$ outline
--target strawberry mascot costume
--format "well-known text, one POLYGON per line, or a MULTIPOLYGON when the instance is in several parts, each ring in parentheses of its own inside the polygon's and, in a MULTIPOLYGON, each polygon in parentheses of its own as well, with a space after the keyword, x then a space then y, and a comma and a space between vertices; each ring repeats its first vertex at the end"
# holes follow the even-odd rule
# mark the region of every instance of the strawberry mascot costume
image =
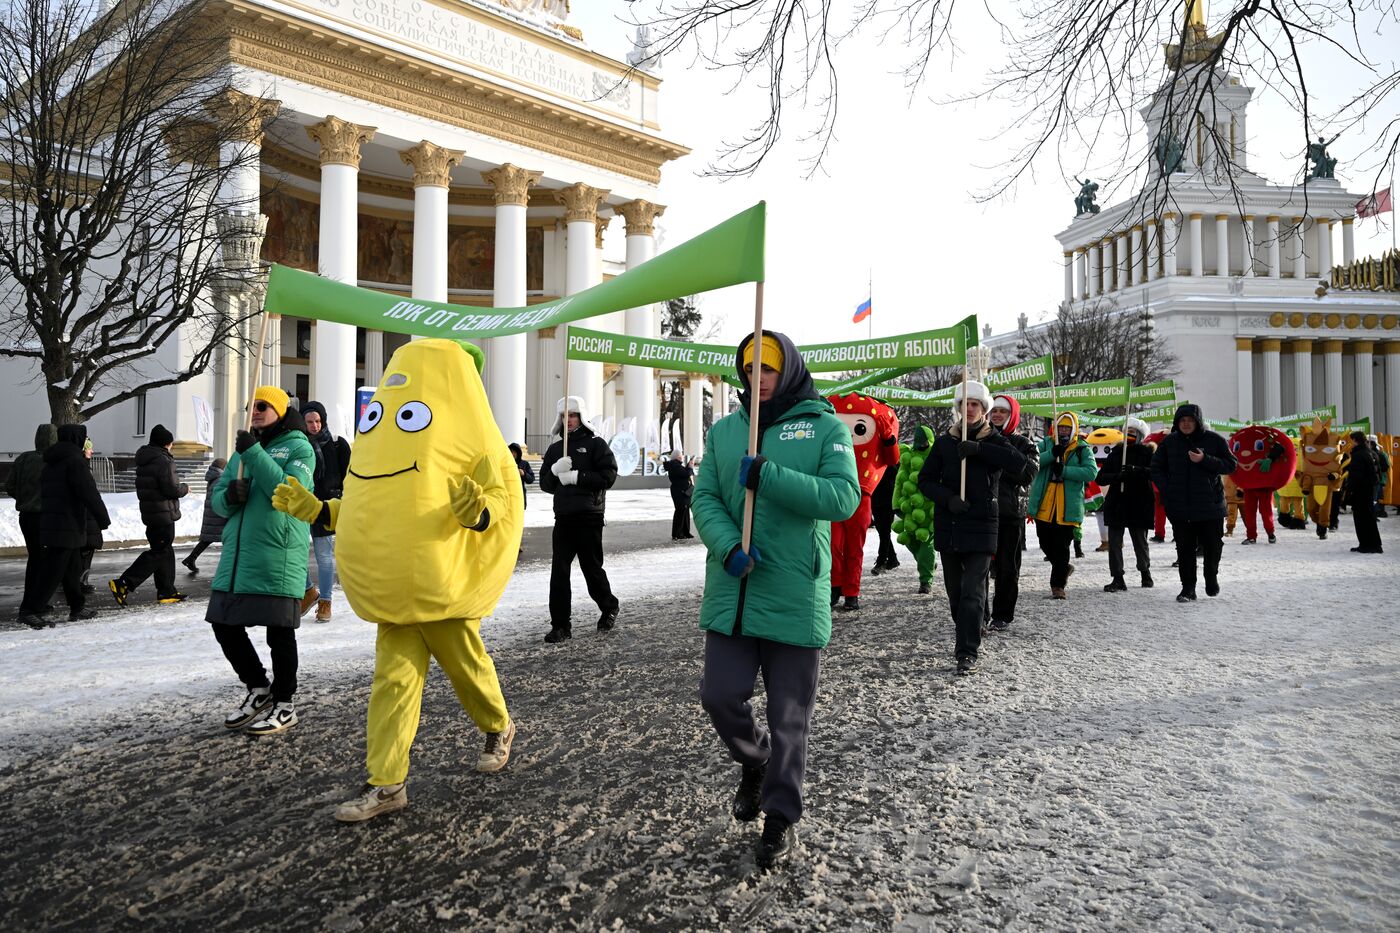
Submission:
POLYGON ((1291 439, 1278 429, 1261 425, 1251 425, 1235 432, 1229 439, 1229 446, 1238 463, 1238 468, 1230 477, 1243 493, 1243 519, 1247 535, 1242 544, 1256 544, 1258 519, 1262 517, 1268 543, 1276 543, 1273 510, 1273 493, 1292 480, 1297 463, 1297 454, 1291 439))
POLYGON ((871 496, 888 467, 899 464, 898 420, 892 408, 881 402, 858 393, 827 397, 837 415, 851 431, 858 478, 862 494, 859 508, 846 522, 832 522, 831 552, 832 556, 831 587, 832 606, 836 607, 844 595, 844 610, 858 610, 865 540, 871 524, 871 496))

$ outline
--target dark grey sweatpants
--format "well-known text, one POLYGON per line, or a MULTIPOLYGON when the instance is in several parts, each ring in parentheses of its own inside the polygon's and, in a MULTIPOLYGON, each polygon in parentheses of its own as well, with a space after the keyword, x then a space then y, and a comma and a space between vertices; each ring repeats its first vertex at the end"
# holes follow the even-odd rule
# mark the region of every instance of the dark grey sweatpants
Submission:
POLYGON ((794 646, 765 639, 708 632, 705 644, 705 660, 699 697, 717 732, 735 761, 751 767, 768 764, 759 807, 765 813, 776 813, 794 823, 800 819, 808 737, 819 676, 820 649, 794 646), (767 728, 755 721, 751 702, 758 673, 762 672, 767 696, 767 728))

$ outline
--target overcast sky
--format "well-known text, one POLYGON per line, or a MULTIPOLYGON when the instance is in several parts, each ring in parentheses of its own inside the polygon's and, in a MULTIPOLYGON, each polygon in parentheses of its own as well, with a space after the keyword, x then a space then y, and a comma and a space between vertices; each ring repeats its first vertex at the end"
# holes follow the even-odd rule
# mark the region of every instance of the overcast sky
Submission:
MULTIPOLYGON (((734 91, 732 75, 711 72, 678 55, 662 62, 662 135, 692 148, 693 155, 664 166, 660 199, 668 208, 661 222, 665 249, 762 200, 768 201, 765 323, 802 343, 863 338, 868 327, 850 320, 872 277, 876 336, 948 325, 973 312, 999 332, 1011 329, 1023 310, 1034 321, 1053 310, 1062 297, 1061 251, 1053 236, 1073 219, 1075 190, 1049 158, 1032 181, 987 204, 974 197, 996 183, 1009 145, 999 137, 1016 114, 1006 104, 946 105, 936 101, 979 87, 1001 55, 1000 36, 980 6, 958 5, 957 59, 932 66, 927 86, 911 99, 898 72, 904 51, 859 34, 843 46, 838 137, 820 174, 808 179, 804 160, 813 150, 798 139, 804 117, 795 101, 787 106, 794 119, 781 145, 751 178, 723 181, 701 175, 723 142, 746 129, 763 114, 763 93, 753 88, 734 91)), ((1251 168, 1276 182, 1292 177, 1298 163, 1283 150, 1297 148, 1297 117, 1274 92, 1257 87, 1250 110, 1251 168)), ((1325 112, 1351 96, 1366 78, 1364 70, 1319 46, 1306 52, 1316 112, 1325 112)), ((570 17, 593 49, 621 59, 632 45, 632 30, 616 19, 621 3, 576 3, 570 17)), ((752 324, 752 286, 711 293, 700 300, 707 321, 721 320, 717 339, 735 343, 752 324)), ((1368 193, 1371 180, 1351 177, 1346 170, 1365 140, 1359 133, 1342 137, 1331 150, 1339 158, 1338 177, 1349 190, 1368 193)), ((1390 227, 1358 220, 1357 255, 1377 254, 1390 246, 1390 227)), ((1117 148, 1103 141, 1096 152, 1058 152, 1067 170, 1096 172, 1117 148)), ((1364 40, 1382 67, 1393 68, 1400 37, 1394 31, 1364 40)), ((1127 196, 1126 179, 1116 187, 1110 178, 1098 199, 1105 207, 1127 196)), ((607 250, 622 258, 622 225, 614 223, 607 250)))

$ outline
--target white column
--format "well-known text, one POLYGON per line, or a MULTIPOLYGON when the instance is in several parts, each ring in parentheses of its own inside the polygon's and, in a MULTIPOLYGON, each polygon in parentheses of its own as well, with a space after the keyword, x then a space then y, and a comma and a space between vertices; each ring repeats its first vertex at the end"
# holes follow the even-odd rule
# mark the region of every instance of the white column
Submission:
POLYGON ((1319 217, 1316 222, 1318 245, 1318 259, 1317 278, 1326 280, 1330 280, 1330 272, 1332 265, 1332 219, 1323 217, 1319 217))
POLYGON ((1102 292, 1103 253, 1101 243, 1095 242, 1088 247, 1090 272, 1089 273, 1089 297, 1098 297, 1102 292))
MULTIPOLYGON (((357 199, 358 173, 361 146, 374 137, 375 129, 329 116, 306 130, 311 139, 319 144, 321 169, 319 258, 320 274, 328 279, 353 285, 357 283, 357 199)), ((330 431, 340 436, 353 437, 355 407, 354 400, 357 378, 355 354, 356 335, 354 326, 319 321, 316 326, 316 364, 311 387, 311 395, 327 407, 330 431)))
POLYGON ((1266 339, 1261 341, 1264 367, 1264 406, 1263 417, 1267 419, 1276 418, 1281 415, 1281 378, 1280 359, 1281 341, 1277 339, 1266 339))
MULTIPOLYGON (((596 230, 597 208, 610 192, 579 183, 555 191, 556 200, 565 206, 567 229, 565 293, 571 295, 595 285, 596 263, 596 230)), ((602 411, 603 370, 601 362, 567 361, 569 377, 569 393, 582 397, 592 412, 597 413, 602 411)))
MULTIPOLYGON (((626 266, 630 272, 655 256, 654 221, 665 212, 665 206, 639 199, 624 203, 616 209, 624 218, 626 234, 626 266)), ((622 375, 624 416, 637 418, 638 442, 645 443, 649 425, 657 425, 657 408, 653 368, 644 366, 625 366, 622 375)), ((653 332, 653 306, 645 306, 627 310, 625 314, 625 331, 628 336, 652 339, 659 336, 653 332)))
POLYGON ((1268 215, 1266 219, 1267 229, 1266 237, 1267 249, 1267 277, 1278 279, 1281 275, 1280 260, 1279 225, 1280 217, 1276 215, 1268 215))
POLYGON ((1373 364, 1374 341, 1361 340, 1354 343, 1354 371, 1356 391, 1356 409, 1352 421, 1364 417, 1370 417, 1372 421, 1372 430, 1378 432, 1375 406, 1373 364))
POLYGON ((1063 251, 1063 299, 1066 303, 1074 301, 1074 276, 1073 251, 1063 251))
POLYGON ((1237 419, 1247 421, 1253 418, 1253 341, 1246 337, 1236 337, 1237 354, 1237 419))
POLYGON ((1290 234, 1292 270, 1294 280, 1301 280, 1306 278, 1306 258, 1305 241, 1306 219, 1302 217, 1292 217, 1291 222, 1290 234))
POLYGON ((1337 418, 1335 423, 1345 423, 1348 419, 1343 410, 1344 404, 1342 383, 1343 371, 1342 353, 1343 349, 1343 341, 1339 339, 1331 339, 1320 342, 1324 355, 1324 396, 1319 405, 1336 405, 1337 418))
POLYGON ((450 182, 450 170, 462 160, 464 152, 444 148, 425 140, 399 154, 402 162, 413 168, 414 202, 412 297, 437 302, 447 302, 448 189, 450 182))
POLYGON ((1147 281, 1155 281, 1160 275, 1159 258, 1159 250, 1160 226, 1155 218, 1149 218, 1145 223, 1145 238, 1147 281))
POLYGON ((384 331, 367 328, 365 336, 365 356, 363 365, 364 371, 362 384, 366 386, 377 387, 383 376, 385 363, 385 356, 384 331))
POLYGON ((223 184, 218 196, 225 211, 241 214, 258 214, 260 206, 260 150, 264 135, 264 126, 277 115, 281 101, 255 97, 234 89, 228 89, 206 100, 204 106, 215 122, 214 132, 223 142, 220 148, 220 159, 225 168, 223 184))
MULTIPOLYGON (((481 173, 484 181, 493 186, 495 205, 495 249, 493 291, 493 305, 499 308, 523 307, 527 304, 526 227, 529 189, 543 176, 541 172, 529 171, 508 163, 481 173)), ((526 334, 489 338, 486 344, 486 387, 497 426, 508 442, 525 442, 527 386, 526 334)), ((541 423, 534 433, 543 433, 548 429, 541 423)), ((543 422, 553 408, 539 414, 543 422)), ((541 409, 551 400, 541 399, 541 409)))
POLYGON ((1142 226, 1136 224, 1130 229, 1129 241, 1130 257, 1129 280, 1130 285, 1142 284, 1145 280, 1145 272, 1143 259, 1144 251, 1144 239, 1142 226))
POLYGON ((1346 217, 1342 219, 1343 245, 1343 264, 1350 266, 1355 260, 1354 217, 1346 217))
POLYGON ((731 385, 721 378, 715 380, 715 395, 714 412, 716 421, 729 413, 731 402, 731 385))
POLYGON ((1115 238, 1115 261, 1117 272, 1117 286, 1120 291, 1126 289, 1130 283, 1130 274, 1131 258, 1129 254, 1127 232, 1119 232, 1115 238))
POLYGON ((703 391, 708 381, 705 377, 692 374, 687 380, 684 400, 682 434, 682 440, 685 456, 690 457, 702 454, 704 449, 703 420, 703 391))
POLYGON ((1082 247, 1075 250, 1075 262, 1077 269, 1078 286, 1077 290, 1078 296, 1081 300, 1088 297, 1088 288, 1089 276, 1087 251, 1082 247))
POLYGON ((1229 248, 1230 238, 1229 215, 1225 214, 1216 214, 1215 218, 1216 224, 1216 268, 1215 275, 1220 276, 1226 276, 1230 274, 1230 252, 1229 248))
POLYGON ((1202 215, 1198 213, 1190 213, 1189 218, 1189 243, 1191 276, 1198 277, 1204 275, 1202 235, 1201 225, 1202 215))
POLYGON ((1179 238, 1179 228, 1176 214, 1168 211, 1164 216, 1164 228, 1161 233, 1163 237, 1163 277, 1171 278, 1177 276, 1177 246, 1179 238))
POLYGON ((1294 359, 1294 386, 1295 411, 1305 411, 1313 407, 1312 400, 1312 361, 1313 341, 1309 339, 1299 339, 1291 342, 1294 359))
POLYGON ((261 359, 259 383, 284 388, 281 373, 282 339, 282 319, 280 315, 269 315, 266 341, 261 359))
POLYGON ((1256 247, 1254 233, 1254 216, 1246 214, 1242 217, 1243 275, 1247 277, 1256 276, 1256 247))
MULTIPOLYGON (((1395 434, 1400 433, 1400 340, 1386 342, 1383 347, 1385 355, 1385 389, 1388 433, 1395 434)), ((1396 468, 1393 462, 1392 469, 1396 468)))

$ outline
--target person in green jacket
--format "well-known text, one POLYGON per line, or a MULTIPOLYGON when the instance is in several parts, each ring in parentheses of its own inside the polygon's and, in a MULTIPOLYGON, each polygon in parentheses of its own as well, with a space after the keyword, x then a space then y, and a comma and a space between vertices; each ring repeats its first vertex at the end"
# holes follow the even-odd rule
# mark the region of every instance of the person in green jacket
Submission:
POLYGON ((1040 439, 1039 445, 1039 470, 1031 487, 1027 513, 1035 517, 1039 545, 1052 564, 1050 586, 1052 599, 1065 599, 1067 579, 1073 570, 1070 560, 1070 548, 1084 516, 1084 486, 1098 477, 1098 469, 1092 450, 1080 437, 1077 417, 1072 412, 1064 412, 1056 417, 1053 436, 1040 439))
POLYGON ((312 488, 315 455, 299 412, 290 406, 287 392, 273 386, 260 386, 253 395, 252 432, 238 431, 234 454, 210 495, 215 512, 227 519, 221 536, 222 550, 206 615, 226 658, 248 690, 245 700, 224 720, 228 730, 247 728, 250 735, 267 735, 283 731, 298 722, 294 705, 298 659, 295 631, 301 621, 300 601, 305 589, 310 534, 308 524, 273 508, 272 499, 277 486, 291 477, 312 488), (273 670, 271 682, 246 629, 265 625, 273 670))
POLYGON ((861 498, 850 430, 835 416, 833 406, 818 394, 796 346, 783 334, 766 332, 761 342, 756 381, 749 374, 755 362, 751 335, 740 344, 736 361, 744 388, 741 409, 715 423, 708 434, 692 501, 693 524, 707 550, 700 628, 705 631, 704 669, 699 692, 702 705, 742 774, 730 812, 745 823, 766 814, 755 860, 765 869, 790 853, 797 839, 792 826, 801 818, 807 741, 818 682, 820 651, 830 640, 830 523, 847 519, 858 509, 861 498), (767 691, 767 728, 755 721, 750 701, 760 671, 767 691), (759 455, 748 457, 751 393, 757 389, 759 402, 759 455), (746 494, 754 493, 752 540, 746 553, 742 540, 746 494))

